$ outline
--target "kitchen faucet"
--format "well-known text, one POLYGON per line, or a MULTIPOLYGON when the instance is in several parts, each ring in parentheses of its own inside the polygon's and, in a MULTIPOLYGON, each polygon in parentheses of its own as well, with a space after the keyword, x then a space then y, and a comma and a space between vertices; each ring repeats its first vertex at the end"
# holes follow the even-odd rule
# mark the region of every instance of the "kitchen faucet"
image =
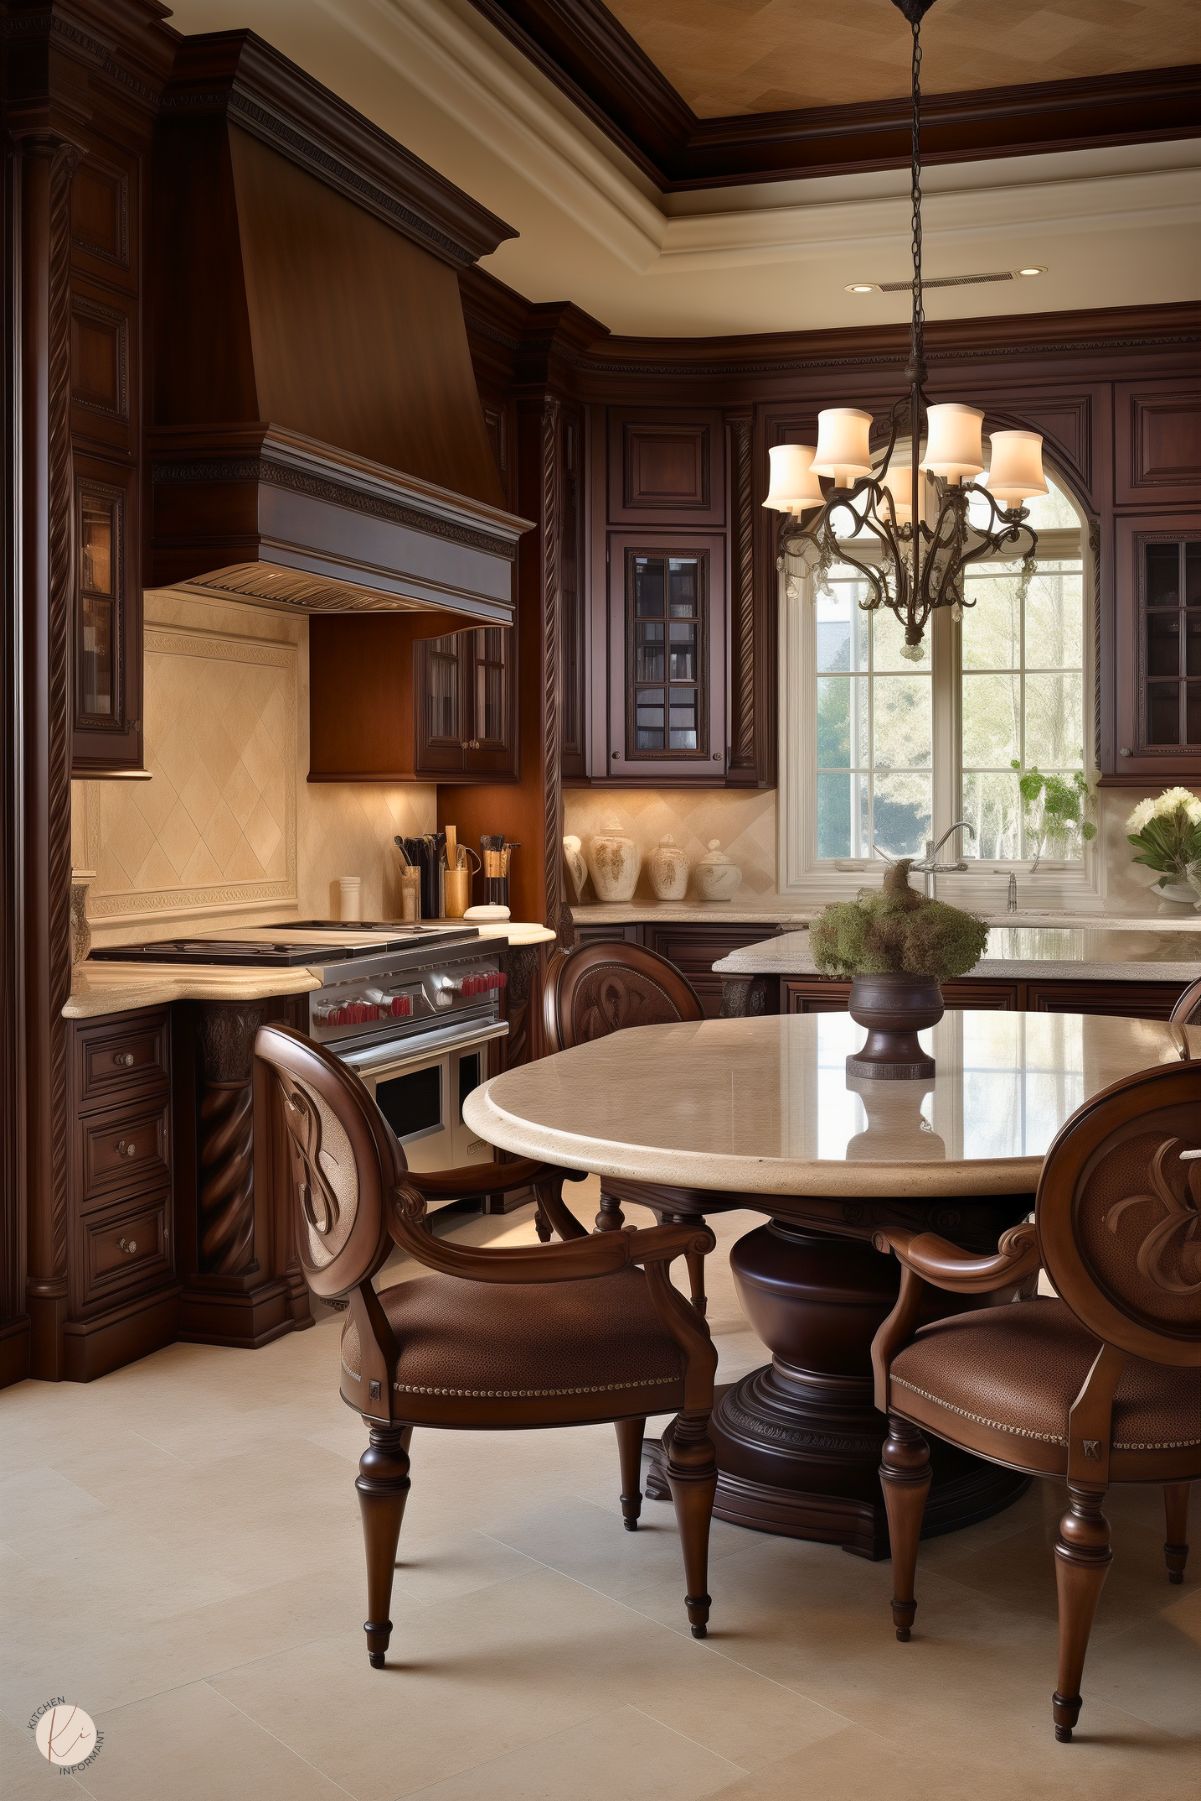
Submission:
POLYGON ((966 871, 967 865, 961 856, 957 862, 942 864, 938 862, 938 853, 946 842, 955 832, 967 831, 975 841, 975 828, 967 820, 960 820, 950 825, 936 843, 930 840, 926 841, 925 856, 920 860, 916 860, 910 865, 913 872, 924 874, 926 899, 936 899, 936 879, 939 874, 966 871))

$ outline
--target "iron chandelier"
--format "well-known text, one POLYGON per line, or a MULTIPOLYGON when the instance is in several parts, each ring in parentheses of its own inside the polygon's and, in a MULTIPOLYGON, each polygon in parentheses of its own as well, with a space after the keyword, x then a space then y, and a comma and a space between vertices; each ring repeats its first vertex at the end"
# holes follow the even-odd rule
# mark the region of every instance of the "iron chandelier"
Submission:
POLYGON ((867 580, 862 609, 890 608, 904 628, 903 657, 921 660, 926 621, 935 610, 948 609, 957 621, 973 602, 964 592, 964 576, 970 565, 990 556, 1022 557, 1020 587, 1023 595, 1033 574, 1037 539, 1023 501, 1047 491, 1040 433, 1024 430, 992 431, 988 486, 973 478, 983 475, 982 410, 959 402, 930 403, 926 388, 923 305, 920 128, 921 19, 935 0, 893 0, 912 29, 911 95, 912 307, 907 389, 890 410, 887 444, 874 465, 870 446, 873 414, 855 407, 836 407, 819 411, 817 445, 783 444, 770 448, 770 489, 764 505, 781 513, 779 569, 791 554, 821 586, 835 560, 850 565, 867 580), (907 445, 908 457, 894 470, 894 452, 907 445), (822 491, 819 476, 834 482, 830 492, 822 491), (968 515, 973 499, 979 503, 975 519, 968 515))

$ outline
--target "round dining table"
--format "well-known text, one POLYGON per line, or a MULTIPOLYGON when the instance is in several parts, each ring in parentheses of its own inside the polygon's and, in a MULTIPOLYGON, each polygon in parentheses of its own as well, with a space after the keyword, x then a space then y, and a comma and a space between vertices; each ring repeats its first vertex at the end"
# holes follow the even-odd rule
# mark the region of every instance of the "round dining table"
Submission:
MULTIPOLYGON (((864 1034, 846 1012, 721 1019, 627 1029, 499 1074, 467 1096, 463 1117, 494 1147, 598 1177, 607 1196, 648 1202, 668 1218, 702 1217, 735 1206, 767 1217, 732 1246, 731 1263, 739 1298, 772 1361, 719 1391, 711 1428, 720 1472, 715 1512, 723 1519, 769 1532, 834 1542, 870 1558, 887 1555, 887 1533, 877 1474, 885 1422, 872 1404, 870 1341, 895 1300, 900 1269, 872 1240, 891 1227, 930 1231, 974 1252, 994 1249, 1001 1232, 1030 1214, 1045 1152, 1063 1123, 1089 1098, 1131 1072, 1201 1053, 1201 1028, 1129 1018, 1040 1012, 950 1011, 920 1038, 936 1060, 934 1076, 916 1081, 850 1077, 845 1060, 864 1034)), ((928 1533, 951 1531, 1007 1506, 1029 1482, 1020 1474, 939 1446, 925 1526, 928 1533)), ((937 1311, 987 1303, 987 1298, 939 1295, 937 1311)), ((651 1468, 648 1493, 665 1492, 651 1468)))

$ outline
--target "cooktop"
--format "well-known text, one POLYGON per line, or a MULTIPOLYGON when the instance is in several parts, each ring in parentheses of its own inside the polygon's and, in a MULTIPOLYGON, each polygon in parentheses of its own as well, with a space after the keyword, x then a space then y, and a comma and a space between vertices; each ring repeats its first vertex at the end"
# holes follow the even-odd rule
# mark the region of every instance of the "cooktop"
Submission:
POLYGON ((411 951, 420 945, 456 944, 478 938, 478 928, 471 926, 373 922, 341 922, 310 920, 235 930, 225 934, 105 947, 91 950, 91 960, 167 963, 249 965, 289 967, 374 956, 391 951, 411 951))

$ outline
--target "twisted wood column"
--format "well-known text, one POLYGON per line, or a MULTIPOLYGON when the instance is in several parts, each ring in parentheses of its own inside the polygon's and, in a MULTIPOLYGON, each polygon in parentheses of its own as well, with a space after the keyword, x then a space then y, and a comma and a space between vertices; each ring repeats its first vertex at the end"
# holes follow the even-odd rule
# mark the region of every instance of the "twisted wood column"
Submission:
POLYGON ((197 1203, 198 1260, 201 1274, 230 1276, 242 1274, 256 1264, 255 1228, 253 1046, 258 1027, 268 1021, 269 1007, 222 1007, 205 1010, 200 1021, 201 1074, 199 1108, 197 1203))

